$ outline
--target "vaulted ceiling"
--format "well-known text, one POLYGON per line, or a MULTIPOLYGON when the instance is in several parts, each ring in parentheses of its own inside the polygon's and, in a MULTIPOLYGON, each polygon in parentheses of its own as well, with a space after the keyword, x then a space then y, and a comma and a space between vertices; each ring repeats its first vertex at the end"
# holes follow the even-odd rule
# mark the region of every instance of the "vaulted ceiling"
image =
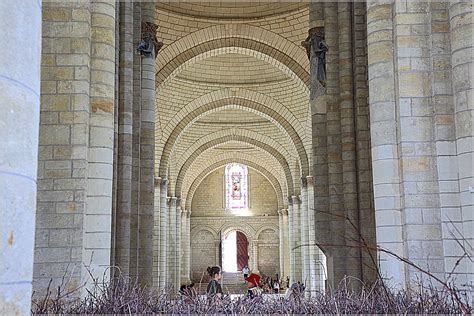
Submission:
POLYGON ((194 2, 158 1, 158 37, 164 44, 156 60, 157 81, 156 120, 156 175, 169 180, 170 193, 183 199, 182 205, 190 205, 193 194, 203 177, 230 161, 245 163, 264 175, 272 184, 278 196, 279 206, 285 207, 288 197, 299 192, 301 176, 311 174, 311 121, 309 105, 309 66, 305 50, 300 44, 306 37, 308 22, 308 3, 282 3, 226 1, 218 2, 194 2))

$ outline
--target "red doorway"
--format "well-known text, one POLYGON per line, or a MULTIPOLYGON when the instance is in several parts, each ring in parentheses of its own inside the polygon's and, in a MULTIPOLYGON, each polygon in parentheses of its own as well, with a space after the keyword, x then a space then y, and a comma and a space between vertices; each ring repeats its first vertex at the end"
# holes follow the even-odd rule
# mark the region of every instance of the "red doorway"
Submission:
POLYGON ((242 232, 238 231, 236 232, 237 256, 237 267, 238 271, 241 271, 243 267, 248 266, 248 258, 249 260, 248 251, 248 241, 246 237, 242 232))

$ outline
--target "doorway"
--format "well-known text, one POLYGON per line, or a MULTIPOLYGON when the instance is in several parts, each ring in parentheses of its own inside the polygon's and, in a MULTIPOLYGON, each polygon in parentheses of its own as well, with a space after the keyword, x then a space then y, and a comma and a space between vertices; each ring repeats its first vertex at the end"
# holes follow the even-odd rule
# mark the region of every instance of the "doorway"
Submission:
POLYGON ((246 235, 239 231, 233 231, 226 236, 222 241, 222 261, 223 271, 228 272, 236 272, 241 271, 243 267, 248 266, 248 241, 246 235))

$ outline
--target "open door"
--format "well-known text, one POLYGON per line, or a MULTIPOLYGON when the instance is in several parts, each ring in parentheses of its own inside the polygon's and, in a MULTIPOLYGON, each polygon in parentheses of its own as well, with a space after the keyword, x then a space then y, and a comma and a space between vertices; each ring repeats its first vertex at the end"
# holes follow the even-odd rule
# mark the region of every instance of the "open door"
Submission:
POLYGON ((237 267, 238 271, 241 271, 243 267, 248 266, 248 258, 249 260, 248 251, 248 241, 246 237, 242 232, 238 231, 236 232, 237 254, 237 267))

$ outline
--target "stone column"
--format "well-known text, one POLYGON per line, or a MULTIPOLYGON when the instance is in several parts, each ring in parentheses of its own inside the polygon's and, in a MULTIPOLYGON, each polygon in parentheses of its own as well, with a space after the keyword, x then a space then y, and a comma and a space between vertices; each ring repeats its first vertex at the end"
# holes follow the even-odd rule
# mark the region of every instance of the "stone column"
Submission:
POLYGON ((278 210, 279 220, 279 260, 280 270, 279 274, 281 278, 282 277, 284 273, 284 265, 285 267, 284 258, 285 254, 284 243, 285 242, 284 235, 283 214, 283 210, 278 210))
POLYGON ((258 264, 258 240, 252 240, 252 249, 253 261, 253 265, 251 269, 252 271, 252 273, 259 273, 258 264))
POLYGON ((187 222, 187 215, 188 211, 186 210, 182 210, 181 215, 181 231, 180 229, 181 237, 181 249, 180 256, 181 268, 180 272, 181 276, 180 283, 183 284, 188 283, 189 276, 187 273, 187 251, 188 253, 187 244, 187 232, 189 228, 188 229, 187 222))
MULTIPOLYGON (((154 187, 155 131, 155 115, 156 101, 155 72, 155 58, 162 44, 157 41, 156 36, 157 27, 156 23, 156 10, 155 1, 141 2, 141 18, 142 22, 141 27, 142 38, 138 48, 144 43, 149 47, 150 53, 146 51, 138 49, 142 55, 141 64, 141 100, 140 123, 140 178, 139 213, 139 274, 141 283, 147 285, 151 280, 152 262, 150 254, 152 250, 153 214, 154 187)), ((179 270, 175 272, 179 274, 179 270)))
MULTIPOLYGON (((367 4, 368 58, 370 117, 374 195, 377 243, 381 246, 397 254, 404 254, 403 239, 403 223, 401 190, 400 183, 402 179, 400 170, 397 131, 395 92, 395 72, 393 60, 394 56, 393 40, 392 1, 380 1, 370 0, 367 4)), ((381 272, 389 277, 401 287, 405 287, 405 265, 385 254, 379 253, 379 261, 381 272)))
POLYGON ((353 52, 354 48, 352 22, 352 8, 353 4, 349 2, 342 2, 338 4, 338 20, 339 36, 338 40, 339 52, 338 60, 340 65, 339 74, 340 110, 341 130, 340 128, 341 140, 342 159, 343 189, 344 214, 349 220, 345 220, 345 232, 344 237, 349 247, 346 248, 345 268, 346 274, 362 280, 361 249, 359 242, 359 234, 361 230, 359 226, 359 217, 356 166, 356 149, 354 105, 354 89, 353 52))
POLYGON ((119 39, 119 63, 118 118, 118 131, 117 180, 116 238, 116 253, 115 264, 119 267, 121 272, 125 275, 129 274, 130 265, 137 266, 132 263, 131 256, 132 247, 131 243, 136 242, 136 238, 132 236, 131 228, 132 214, 132 129, 133 122, 132 120, 133 76, 132 78, 133 70, 132 68, 134 47, 133 42, 133 4, 130 2, 124 2, 119 5, 120 22, 119 39))
POLYGON ((308 226, 308 238, 307 242, 308 246, 309 261, 308 284, 307 288, 309 288, 309 295, 314 297, 315 291, 324 291, 324 287, 322 288, 318 286, 318 281, 324 277, 320 273, 322 268, 324 271, 324 266, 320 261, 318 249, 316 245, 316 239, 314 197, 314 178, 311 176, 307 176, 306 179, 307 186, 308 206, 308 214, 307 218, 308 226))
POLYGON ((153 251, 152 249, 153 256, 152 260, 153 264, 152 269, 152 285, 154 289, 159 289, 160 269, 160 259, 161 255, 160 242, 160 226, 161 216, 160 185, 162 180, 160 176, 155 179, 154 204, 153 232, 153 251))
POLYGON ((282 212, 283 235, 283 244, 284 264, 284 268, 283 273, 281 277, 286 279, 287 276, 290 276, 290 258, 289 237, 289 232, 288 213, 288 209, 283 209, 282 212))
MULTIPOLYGON (((451 45, 452 91, 454 96, 455 138, 457 154, 458 176, 459 187, 454 189, 460 193, 459 203, 461 214, 442 214, 445 222, 449 219, 458 222, 462 222, 462 232, 463 236, 470 245, 474 245, 474 168, 473 164, 474 158, 474 108, 473 93, 474 85, 473 36, 473 29, 474 17, 472 1, 463 1, 457 0, 449 2, 449 24, 451 45)), ((466 271, 466 278, 459 278, 459 284, 474 284, 474 274, 472 270, 472 262, 464 260, 459 271, 466 271)), ((457 259, 451 257, 445 269, 449 274, 457 259)), ((444 250, 447 255, 452 255, 453 246, 449 247, 447 242, 444 250)), ((455 241, 451 241, 451 245, 455 245, 455 241)), ((450 202, 451 206, 455 203, 450 202)))
MULTIPOLYGON (((315 234, 314 239, 320 244, 326 245, 332 244, 330 221, 334 220, 329 214, 328 150, 327 147, 328 138, 327 113, 327 95, 326 80, 321 80, 319 73, 326 74, 326 65, 321 62, 321 53, 318 53, 321 43, 325 44, 328 50, 332 50, 325 41, 325 3, 310 2, 309 8, 310 28, 308 32, 309 36, 303 44, 307 50, 308 56, 310 60, 311 88, 310 103, 311 107, 312 121, 313 169, 313 173, 315 177, 313 201, 314 205, 313 213, 314 215, 314 232, 310 228, 310 232, 315 234)), ((327 245, 326 252, 329 254, 331 250, 327 245)), ((308 211, 311 212, 310 206, 308 211)), ((309 223, 312 225, 313 221, 309 223)))
POLYGON ((14 43, 20 47, 27 48, 20 52, 9 45, 3 45, 0 49, 0 102, 2 110, 0 121, 0 160, 0 227, 1 236, 0 251, 0 315, 17 314, 30 314, 32 287, 36 201, 39 117, 40 107, 41 24, 41 1, 21 1, 6 0, 0 2, 0 27, 3 31, 0 36, 3 43, 14 43))
POLYGON ((300 197, 296 196, 292 196, 294 220, 294 236, 293 234, 294 242, 293 242, 295 249, 294 248, 295 264, 295 281, 302 281, 302 263, 301 240, 300 224, 301 208, 301 201, 300 197))
POLYGON ((176 274, 174 283, 175 283, 178 290, 181 284, 181 268, 182 262, 181 245, 182 241, 181 236, 182 235, 181 228, 182 230, 181 224, 182 220, 181 199, 179 198, 177 199, 176 212, 176 241, 175 258, 176 256, 175 264, 176 274))
MULTIPOLYGON (((84 215, 84 226, 82 262, 89 269, 82 269, 82 282, 89 281, 88 286, 92 286, 91 273, 93 278, 102 278, 110 265, 111 228, 112 218, 113 155, 115 80, 115 0, 104 0, 91 2, 91 43, 90 98, 89 137, 88 174, 87 178, 86 211, 84 215)), ((83 130, 75 130, 74 134, 82 134, 83 130)))
POLYGON ((159 286, 160 290, 164 290, 168 282, 168 274, 169 274, 167 262, 168 262, 168 222, 169 216, 168 212, 167 195, 168 179, 162 179, 160 185, 160 253, 159 276, 159 286))
POLYGON ((308 226, 308 199, 307 182, 306 177, 301 177, 301 191, 300 224, 300 241, 301 245, 300 250, 301 250, 302 272, 302 281, 306 286, 308 294, 310 291, 309 282, 309 262, 308 239, 308 233, 309 235, 308 226))
POLYGON ((177 229, 176 217, 177 207, 177 197, 171 197, 169 203, 169 207, 168 212, 169 216, 168 231, 168 280, 170 280, 170 284, 176 289, 178 285, 176 283, 176 259, 177 261, 176 255, 177 229))
POLYGON ((186 232, 185 237, 186 235, 185 244, 185 262, 186 266, 185 273, 186 281, 187 283, 191 282, 191 243, 190 239, 191 223, 190 224, 191 216, 191 211, 187 211, 186 222, 186 232))
MULTIPOLYGON (((43 22, 42 26, 41 89, 41 108, 39 142, 35 252, 34 267, 34 285, 35 296, 42 297, 52 278, 51 289, 55 290, 61 283, 66 270, 76 272, 68 275, 72 284, 82 284, 84 230, 88 181, 88 165, 89 157, 94 157, 95 166, 99 166, 99 157, 104 157, 105 164, 109 163, 109 148, 101 148, 100 139, 97 147, 94 143, 89 149, 89 131, 91 104, 91 6, 89 1, 60 3, 45 1, 42 5, 43 22)), ((90 224, 92 218, 91 213, 104 214, 106 210, 97 208, 87 215, 90 224)), ((104 199, 106 209, 109 199, 105 192, 104 199)), ((92 199, 96 202, 101 199, 99 194, 92 199)), ((94 182, 100 182, 96 172, 94 182)), ((102 190, 99 184, 97 194, 102 190)))
POLYGON ((294 225, 294 213, 293 202, 291 198, 289 198, 288 205, 288 242, 289 256, 290 268, 289 273, 290 271, 290 282, 291 284, 295 282, 296 278, 295 272, 296 270, 296 261, 295 252, 294 225))
POLYGON ((222 241, 218 240, 215 243, 215 265, 219 265, 220 257, 219 247, 221 242, 222 241))

